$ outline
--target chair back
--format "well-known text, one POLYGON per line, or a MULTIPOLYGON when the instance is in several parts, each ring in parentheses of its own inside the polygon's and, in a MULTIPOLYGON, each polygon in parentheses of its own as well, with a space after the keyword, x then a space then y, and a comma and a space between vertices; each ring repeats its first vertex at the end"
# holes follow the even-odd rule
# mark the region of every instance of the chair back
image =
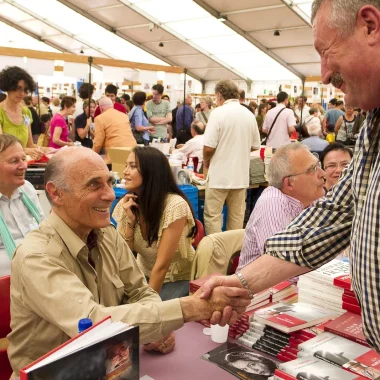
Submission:
POLYGON ((244 229, 239 230, 232 230, 205 236, 199 244, 196 251, 191 273, 191 280, 198 279, 217 272, 223 274, 227 274, 227 270, 229 266, 230 260, 233 255, 241 250, 244 237, 244 229))
POLYGON ((198 245, 205 235, 204 227, 201 221, 197 219, 196 218, 196 223, 198 230, 197 235, 194 237, 192 245, 196 249, 198 245))
POLYGON ((7 342, 5 338, 11 330, 10 327, 10 276, 0 277, 0 380, 8 380, 12 373, 12 368, 11 368, 7 354, 7 342))
POLYGON ((10 327, 10 276, 0 277, 0 338, 6 337, 11 330, 10 327))

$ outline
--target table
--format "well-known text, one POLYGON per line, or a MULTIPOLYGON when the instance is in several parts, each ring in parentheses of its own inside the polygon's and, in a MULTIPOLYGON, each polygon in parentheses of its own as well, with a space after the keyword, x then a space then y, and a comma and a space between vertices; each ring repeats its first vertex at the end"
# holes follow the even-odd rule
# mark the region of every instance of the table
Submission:
POLYGON ((212 342, 210 336, 207 336, 202 333, 204 326, 195 322, 185 324, 181 329, 174 332, 176 340, 176 345, 174 351, 168 354, 164 355, 158 353, 148 352, 144 351, 142 347, 140 349, 140 377, 147 375, 156 380, 208 380, 212 379, 223 380, 228 380, 237 379, 232 375, 214 364, 199 358, 204 354, 220 345, 220 344, 212 342))

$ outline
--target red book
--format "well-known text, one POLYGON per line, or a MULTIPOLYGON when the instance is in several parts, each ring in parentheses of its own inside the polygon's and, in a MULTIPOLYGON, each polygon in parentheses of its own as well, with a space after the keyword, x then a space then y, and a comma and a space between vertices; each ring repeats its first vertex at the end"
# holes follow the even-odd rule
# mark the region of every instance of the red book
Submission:
POLYGON ((343 309, 359 315, 361 315, 361 310, 359 306, 355 305, 345 302, 344 303, 343 301, 342 306, 343 309))
POLYGON ((348 296, 350 295, 343 294, 342 297, 342 301, 344 302, 351 303, 349 304, 360 306, 358 301, 356 297, 348 296))
POLYGON ((335 277, 333 281, 333 284, 338 287, 349 290, 351 290, 351 277, 348 273, 348 275, 343 275, 335 277))
POLYGON ((356 293, 355 295, 354 291, 346 289, 344 289, 343 294, 353 297, 357 298, 356 297, 356 293))
POLYGON ((368 343, 367 343, 363 333, 362 326, 362 319, 360 315, 349 312, 347 312, 334 320, 330 322, 325 326, 325 330, 348 339, 352 341, 356 342, 368 347, 368 343))

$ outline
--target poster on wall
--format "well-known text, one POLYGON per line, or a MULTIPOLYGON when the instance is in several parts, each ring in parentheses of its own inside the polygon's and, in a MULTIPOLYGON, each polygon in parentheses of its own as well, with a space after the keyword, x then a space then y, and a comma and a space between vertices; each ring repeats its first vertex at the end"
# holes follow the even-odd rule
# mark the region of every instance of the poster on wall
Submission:
POLYGON ((294 86, 294 94, 297 94, 297 86, 294 86))

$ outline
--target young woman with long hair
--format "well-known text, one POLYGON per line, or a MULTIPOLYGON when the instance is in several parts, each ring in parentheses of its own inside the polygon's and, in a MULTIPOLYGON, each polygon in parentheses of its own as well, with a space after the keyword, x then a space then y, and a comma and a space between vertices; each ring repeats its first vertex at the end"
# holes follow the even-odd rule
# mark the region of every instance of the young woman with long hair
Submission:
POLYGON ((171 299, 188 295, 188 286, 194 253, 192 242, 197 233, 195 216, 190 203, 184 194, 176 184, 169 164, 165 155, 154 147, 135 147, 127 160, 124 175, 126 182, 127 195, 116 206, 113 217, 118 222, 118 230, 127 242, 131 250, 137 252, 137 260, 140 267, 147 278, 151 287, 158 292, 163 300, 171 299))

